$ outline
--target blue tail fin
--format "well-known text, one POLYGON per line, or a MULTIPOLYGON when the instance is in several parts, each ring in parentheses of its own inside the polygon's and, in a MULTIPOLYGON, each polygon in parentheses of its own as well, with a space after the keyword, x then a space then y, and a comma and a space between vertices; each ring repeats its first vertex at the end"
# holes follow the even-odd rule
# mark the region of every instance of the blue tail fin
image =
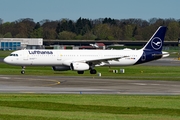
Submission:
POLYGON ((143 50, 143 52, 140 58, 139 59, 135 64, 139 64, 154 60, 156 60, 162 58, 163 55, 162 50, 163 45, 166 31, 167 29, 167 27, 160 26, 150 39, 147 43, 141 50, 143 50))
POLYGON ((167 28, 168 27, 160 26, 150 39, 147 44, 143 47, 143 50, 147 50, 150 51, 148 50, 152 51, 150 50, 157 51, 162 51, 162 49, 164 41, 165 34, 166 32, 167 28))

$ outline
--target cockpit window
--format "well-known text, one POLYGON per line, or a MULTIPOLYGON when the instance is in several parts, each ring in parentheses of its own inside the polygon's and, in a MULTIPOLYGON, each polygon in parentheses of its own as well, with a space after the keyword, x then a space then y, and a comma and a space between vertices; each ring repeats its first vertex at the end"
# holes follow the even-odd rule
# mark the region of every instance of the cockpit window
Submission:
POLYGON ((18 54, 10 54, 10 56, 18 56, 18 54))

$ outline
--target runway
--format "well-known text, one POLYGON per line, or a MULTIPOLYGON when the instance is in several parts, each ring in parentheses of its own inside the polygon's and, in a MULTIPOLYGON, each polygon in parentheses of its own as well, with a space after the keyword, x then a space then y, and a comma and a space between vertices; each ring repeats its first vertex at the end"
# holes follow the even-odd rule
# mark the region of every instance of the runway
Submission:
POLYGON ((0 93, 38 93, 57 94, 61 94, 65 93, 70 94, 115 94, 136 95, 180 95, 180 82, 176 81, 158 81, 152 80, 154 81, 148 80, 126 80, 108 79, 85 77, 87 78, 81 77, 72 77, 44 76, 21 76, 1 75, 0 78, 0 93))

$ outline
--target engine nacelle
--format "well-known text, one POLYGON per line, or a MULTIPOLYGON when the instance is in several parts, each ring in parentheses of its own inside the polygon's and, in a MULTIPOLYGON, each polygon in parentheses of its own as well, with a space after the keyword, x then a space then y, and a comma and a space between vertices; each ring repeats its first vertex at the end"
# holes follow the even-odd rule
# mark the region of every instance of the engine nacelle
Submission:
POLYGON ((90 66, 86 63, 74 62, 76 63, 71 63, 70 66, 71 70, 80 71, 82 71, 89 70, 90 66))
POLYGON ((62 66, 52 66, 52 69, 55 71, 64 71, 71 70, 70 67, 71 66, 60 65, 62 66))

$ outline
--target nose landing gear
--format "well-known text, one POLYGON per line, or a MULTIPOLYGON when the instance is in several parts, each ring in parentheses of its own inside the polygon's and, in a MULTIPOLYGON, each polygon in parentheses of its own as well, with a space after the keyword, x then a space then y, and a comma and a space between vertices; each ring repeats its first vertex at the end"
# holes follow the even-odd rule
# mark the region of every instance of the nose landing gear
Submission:
POLYGON ((21 74, 25 74, 25 66, 22 66, 21 74))

